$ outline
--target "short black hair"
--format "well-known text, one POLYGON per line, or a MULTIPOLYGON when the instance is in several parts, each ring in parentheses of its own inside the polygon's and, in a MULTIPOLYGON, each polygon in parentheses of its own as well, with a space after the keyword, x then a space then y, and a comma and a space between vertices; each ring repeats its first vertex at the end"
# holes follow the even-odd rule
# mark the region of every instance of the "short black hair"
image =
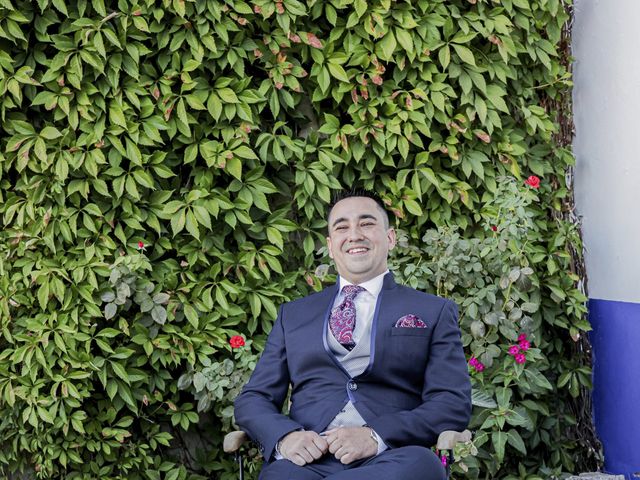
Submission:
POLYGON ((390 224, 390 218, 389 213, 384 203, 381 198, 376 192, 362 188, 353 188, 351 189, 344 189, 334 192, 332 199, 328 206, 327 221, 330 216, 333 207, 339 202, 345 199, 353 197, 365 197, 374 200, 383 213, 383 217, 386 223, 385 227, 388 228, 390 224))

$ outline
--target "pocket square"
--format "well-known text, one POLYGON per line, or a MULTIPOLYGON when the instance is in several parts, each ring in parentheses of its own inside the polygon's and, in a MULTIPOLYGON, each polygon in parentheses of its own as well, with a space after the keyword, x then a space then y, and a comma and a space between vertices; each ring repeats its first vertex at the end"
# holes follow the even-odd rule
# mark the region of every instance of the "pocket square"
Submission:
POLYGON ((426 328, 427 326, 425 322, 421 318, 417 316, 412 314, 408 314, 403 316, 398 319, 395 325, 396 328, 426 328))

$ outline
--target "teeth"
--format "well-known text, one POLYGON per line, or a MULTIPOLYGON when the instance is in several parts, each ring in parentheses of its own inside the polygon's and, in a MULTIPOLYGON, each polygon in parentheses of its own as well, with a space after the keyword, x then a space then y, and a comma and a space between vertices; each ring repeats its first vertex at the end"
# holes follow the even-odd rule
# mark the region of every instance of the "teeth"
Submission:
POLYGON ((368 250, 364 248, 354 248, 356 249, 352 249, 348 250, 348 253, 352 253, 350 254, 357 253, 365 252, 368 250))

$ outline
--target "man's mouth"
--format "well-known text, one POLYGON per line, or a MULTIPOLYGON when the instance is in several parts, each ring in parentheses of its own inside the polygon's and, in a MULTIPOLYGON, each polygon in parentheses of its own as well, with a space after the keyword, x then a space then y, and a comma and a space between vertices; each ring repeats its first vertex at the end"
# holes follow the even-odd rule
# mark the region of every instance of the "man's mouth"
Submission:
POLYGON ((351 255, 362 254, 368 252, 369 249, 365 247, 352 247, 347 250, 347 253, 351 255))

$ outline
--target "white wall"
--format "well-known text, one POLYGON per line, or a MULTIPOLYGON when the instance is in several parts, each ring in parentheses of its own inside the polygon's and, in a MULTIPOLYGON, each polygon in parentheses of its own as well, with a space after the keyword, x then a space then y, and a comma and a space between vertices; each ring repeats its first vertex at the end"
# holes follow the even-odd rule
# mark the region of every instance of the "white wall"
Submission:
POLYGON ((640 0, 576 0, 572 42, 574 59, 574 119, 576 130, 573 149, 577 158, 575 176, 576 200, 578 212, 582 217, 590 298, 640 303, 640 0))

